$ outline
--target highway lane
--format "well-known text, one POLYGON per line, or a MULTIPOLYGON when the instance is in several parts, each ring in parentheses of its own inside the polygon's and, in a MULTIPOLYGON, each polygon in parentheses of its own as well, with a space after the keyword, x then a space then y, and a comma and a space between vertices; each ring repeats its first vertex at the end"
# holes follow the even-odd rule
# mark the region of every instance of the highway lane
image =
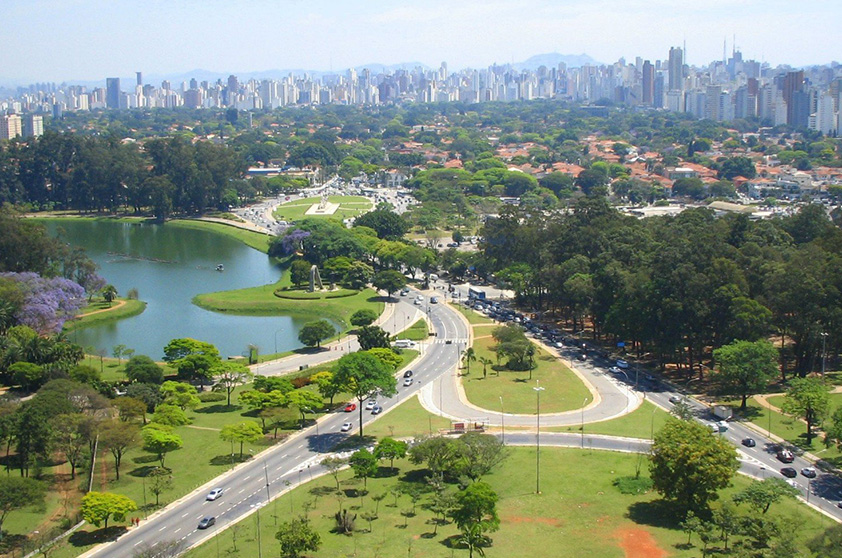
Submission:
MULTIPOLYGON (((265 451, 154 514, 111 544, 95 548, 85 555, 120 558, 131 556, 134 551, 177 540, 186 547, 196 544, 227 525, 255 512, 272 498, 323 472, 320 462, 338 442, 353 434, 358 427, 355 413, 346 413, 339 411, 322 418, 317 424, 293 436, 288 440, 265 451), (198 530, 198 523, 205 516, 216 516, 216 524, 206 530, 198 530), (224 494, 217 501, 206 501, 207 492, 216 487, 224 488, 224 494), (354 422, 354 429, 348 434, 340 432, 342 422, 354 422)), ((376 398, 386 413, 440 374, 453 369, 458 365, 459 351, 466 346, 467 331, 461 321, 442 305, 429 304, 428 316, 438 335, 422 349, 423 353, 413 366, 413 384, 404 388, 402 374, 398 373, 398 393, 390 398, 376 398)), ((289 514, 269 503, 262 520, 283 521, 289 520, 289 514)), ((364 426, 379 417, 364 412, 364 426)), ((398 304, 414 309, 409 297, 404 297, 398 304)), ((214 456, 196 456, 209 459, 214 456)))

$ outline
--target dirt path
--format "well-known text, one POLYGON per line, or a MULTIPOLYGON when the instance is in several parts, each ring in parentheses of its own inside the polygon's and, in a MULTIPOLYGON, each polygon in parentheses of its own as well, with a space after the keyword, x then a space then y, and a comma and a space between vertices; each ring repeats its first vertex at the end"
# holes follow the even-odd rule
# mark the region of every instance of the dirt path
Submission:
POLYGON ((216 431, 218 432, 222 430, 218 428, 206 427, 205 427, 190 425, 186 425, 187 428, 197 429, 198 430, 216 431))
POLYGON ((665 558, 669 553, 658 547, 657 543, 649 531, 639 528, 624 528, 617 531, 615 534, 619 539, 619 545, 623 549, 626 558, 665 558))
POLYGON ((123 306, 128 302, 124 300, 119 300, 116 305, 111 306, 111 307, 93 311, 78 315, 76 318, 81 318, 100 313, 107 312, 114 310, 123 306))

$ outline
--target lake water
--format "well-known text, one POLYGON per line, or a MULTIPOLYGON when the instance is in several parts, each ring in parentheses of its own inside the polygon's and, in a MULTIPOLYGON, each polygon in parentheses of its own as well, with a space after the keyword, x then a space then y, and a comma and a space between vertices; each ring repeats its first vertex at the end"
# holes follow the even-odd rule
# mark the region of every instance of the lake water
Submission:
POLYGON ((160 360, 165 345, 173 338, 190 337, 215 344, 223 356, 244 355, 250 344, 258 345, 261 354, 284 351, 299 347, 298 332, 307 319, 285 316, 240 316, 207 311, 192 304, 191 300, 196 294, 258 286, 277 281, 281 272, 266 255, 231 238, 210 232, 163 225, 85 220, 48 221, 44 223, 52 234, 62 229, 61 237, 70 244, 82 247, 100 267, 100 274, 124 296, 130 288, 137 288, 140 300, 147 302, 146 310, 140 315, 70 332, 70 339, 86 348, 92 346, 110 352, 115 345, 123 344, 141 354, 160 360), (224 271, 215 271, 218 264, 224 265, 224 271))

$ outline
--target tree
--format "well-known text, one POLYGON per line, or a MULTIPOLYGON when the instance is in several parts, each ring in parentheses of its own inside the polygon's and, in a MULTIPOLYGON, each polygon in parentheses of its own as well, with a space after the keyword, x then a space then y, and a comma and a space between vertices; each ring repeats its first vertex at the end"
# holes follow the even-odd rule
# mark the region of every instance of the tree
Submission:
POLYGON ((350 318, 350 323, 354 326, 359 327, 371 325, 378 317, 378 314, 374 311, 370 309, 360 309, 353 313, 350 318))
POLYGON ((733 498, 734 502, 738 504, 746 503, 755 511, 764 514, 768 511, 771 505, 780 501, 786 498, 791 499, 795 499, 800 495, 800 491, 796 488, 789 485, 782 479, 772 477, 768 477, 760 481, 752 481, 748 487, 736 494, 733 498))
POLYGON ((372 279, 372 283, 377 289, 386 291, 389 297, 391 297, 393 292, 395 292, 403 288, 407 283, 407 278, 397 270, 389 269, 376 273, 372 279))
POLYGON ((164 380, 164 373, 162 368, 152 359, 145 355, 136 355, 128 360, 124 370, 127 377, 131 382, 160 385, 164 380))
POLYGON ((299 341, 307 346, 311 347, 315 346, 320 348, 320 343, 324 340, 336 335, 336 329, 328 320, 321 319, 315 321, 306 323, 300 331, 298 337, 299 341))
POLYGON ((280 543, 281 549, 281 553, 284 558, 298 558, 305 552, 316 552, 321 545, 321 539, 319 533, 314 530, 306 518, 300 518, 281 524, 275 536, 280 543))
POLYGON ((240 443, 240 460, 243 456, 243 447, 245 442, 255 442, 259 440, 263 437, 263 432, 261 428, 257 423, 250 421, 244 421, 239 423, 224 425, 221 430, 220 434, 220 438, 225 441, 236 442, 240 443))
POLYGON ((403 360, 400 355, 396 353, 393 349, 389 348, 375 347, 365 351, 376 357, 393 370, 396 371, 398 367, 402 364, 403 360))
POLYGON ((463 358, 465 363, 466 371, 466 375, 470 375, 470 363, 477 361, 476 353, 473 347, 469 347, 464 351, 463 358))
POLYGON ((806 432, 807 444, 810 445, 814 435, 812 430, 814 426, 819 426, 828 414, 830 401, 828 388, 820 378, 813 377, 807 378, 796 378, 791 381, 781 408, 784 413, 800 418, 806 422, 806 432))
POLYGON ((186 383, 177 381, 166 381, 161 385, 160 392, 164 399, 164 403, 172 404, 184 410, 197 407, 200 403, 195 386, 186 383))
POLYGON ((122 521, 127 514, 138 509, 136 503, 124 495, 107 492, 103 492, 91 491, 82 498, 81 505, 81 516, 88 522, 98 527, 104 522, 104 528, 107 529, 109 519, 112 518, 116 521, 122 521))
POLYGON ((340 485, 339 474, 342 468, 348 464, 347 460, 342 458, 329 456, 323 459, 320 463, 329 473, 333 477, 336 484, 337 493, 340 489, 340 485))
POLYGON ((166 454, 172 451, 179 449, 183 446, 183 442, 179 435, 172 432, 172 428, 167 426, 151 423, 142 428, 141 434, 144 444, 143 449, 156 455, 162 468, 165 466, 164 462, 166 454))
POLYGON ((75 475, 76 469, 83 457, 83 451, 87 445, 87 441, 82 426, 87 417, 80 413, 73 413, 71 414, 63 414, 53 417, 50 422, 52 435, 52 441, 55 448, 63 454, 68 463, 71 467, 71 479, 75 479, 75 475))
POLYGON ((116 480, 120 480, 120 467, 123 457, 128 450, 138 445, 140 438, 140 429, 136 424, 119 420, 113 420, 105 423, 100 430, 99 437, 99 443, 109 451, 114 458, 115 464, 116 480))
POLYGON ((170 341, 164 348, 164 361, 169 363, 177 369, 180 377, 201 380, 203 384, 211 377, 211 369, 220 361, 219 350, 212 344, 189 338, 178 338, 170 341))
POLYGON ((231 394, 237 387, 250 381, 254 376, 252 372, 243 364, 233 361, 221 361, 214 366, 211 370, 212 374, 218 385, 222 387, 226 391, 227 399, 227 406, 231 407, 231 394))
POLYGON ((44 368, 42 366, 28 362, 17 362, 8 367, 8 373, 12 378, 14 383, 23 389, 29 391, 35 391, 45 380, 44 368))
POLYGON ((714 358, 719 367, 719 372, 714 376, 718 381, 722 392, 731 395, 738 395, 742 399, 740 408, 743 412, 746 408, 748 397, 765 389, 771 379, 777 375, 778 369, 778 352, 771 343, 766 340, 762 339, 754 342, 737 340, 714 351, 714 358))
POLYGON ((435 474, 455 473, 458 467, 459 451, 459 446, 457 441, 443 436, 434 436, 418 440, 413 444, 409 450, 409 458, 412 463, 417 464, 426 463, 428 468, 435 474))
POLYGON ((505 448, 500 440, 496 436, 475 432, 469 432, 459 437, 461 463, 460 472, 473 481, 477 481, 490 471, 506 457, 505 448))
POLYGON ((395 459, 401 459, 405 457, 407 452, 408 446, 406 442, 393 439, 393 438, 386 437, 381 439, 377 444, 374 451, 374 455, 378 460, 383 459, 389 459, 390 463, 390 469, 394 468, 393 464, 395 459))
POLYGON ((118 411, 120 420, 124 422, 128 422, 140 420, 145 426, 146 422, 147 404, 143 401, 132 397, 124 396, 113 399, 113 405, 118 411))
POLYGON ((305 260, 301 259, 295 259, 290 267, 290 280, 296 287, 300 287, 303 284, 309 282, 312 264, 305 260))
POLYGON ((39 481, 30 478, 11 476, 0 476, 0 539, 2 539, 2 527, 5 520, 10 512, 32 506, 42 506, 44 501, 46 492, 44 485, 39 481))
POLYGON ((483 378, 485 379, 487 376, 487 366, 493 364, 493 361, 489 358, 482 356, 478 358, 478 361, 482 364, 483 368, 483 378))
POLYGON ((121 360, 124 355, 127 348, 124 344, 118 344, 112 347, 112 355, 114 358, 118 358, 118 366, 121 365, 121 360))
POLYGON ((159 506, 159 497, 161 493, 172 488, 173 484, 173 478, 170 470, 160 467, 156 467, 145 476, 150 479, 149 488, 150 492, 155 495, 155 505, 159 506))
POLYGON ((460 528, 461 533, 457 539, 459 543, 469 550, 469 558, 473 558, 474 551, 480 556, 486 556, 483 547, 488 545, 490 541, 489 537, 485 534, 485 530, 481 524, 469 524, 460 528))
POLYGON ((359 412, 359 437, 363 437, 363 422, 362 418, 364 400, 377 391, 386 397, 396 394, 396 380, 391 369, 376 357, 363 351, 349 354, 339 359, 334 372, 336 382, 348 387, 353 396, 357 397, 359 412))
POLYGON ((105 301, 111 306, 114 300, 117 298, 118 294, 117 288, 110 284, 108 284, 102 289, 101 293, 105 301))
POLYGON ((379 238, 389 240, 399 240, 409 229, 409 225, 403 217, 390 209, 377 209, 355 218, 354 227, 367 227, 373 229, 379 238))
POLYGON ((362 350, 366 351, 377 348, 388 348, 391 346, 389 333, 378 326, 373 326, 369 325, 360 328, 357 335, 357 339, 362 350))
POLYGON ((716 491, 729 485, 732 478, 738 467, 736 451, 732 445, 718 436, 714 436, 706 426, 696 422, 670 418, 665 425, 655 436, 650 457, 650 470, 654 488, 667 499, 675 502, 684 512, 691 511, 700 512, 705 511, 710 501, 717 498, 716 491))
POLYGON ((165 403, 157 407, 152 417, 152 422, 159 424, 173 427, 185 425, 190 423, 190 420, 182 409, 174 405, 165 403))
POLYGON ((375 476, 377 472, 377 457, 365 448, 363 448, 353 453, 349 459, 349 463, 354 473, 356 478, 362 478, 364 481, 364 487, 367 488, 367 478, 375 476))
POLYGON ((301 416, 301 424, 303 429, 305 418, 305 411, 309 411, 314 412, 320 409, 323 405, 323 401, 320 395, 305 389, 298 389, 287 394, 288 402, 291 405, 297 407, 301 416))
POLYGON ((344 390, 344 386, 336 382, 333 373, 329 371, 321 371, 311 376, 311 381, 316 384, 320 394, 324 397, 329 398, 329 405, 332 407, 336 395, 344 390))
POLYGON ((499 526, 499 519, 496 508, 498 497, 490 485, 484 482, 475 482, 457 494, 454 508, 449 515, 460 529, 473 525, 481 525, 484 531, 495 531, 499 526))

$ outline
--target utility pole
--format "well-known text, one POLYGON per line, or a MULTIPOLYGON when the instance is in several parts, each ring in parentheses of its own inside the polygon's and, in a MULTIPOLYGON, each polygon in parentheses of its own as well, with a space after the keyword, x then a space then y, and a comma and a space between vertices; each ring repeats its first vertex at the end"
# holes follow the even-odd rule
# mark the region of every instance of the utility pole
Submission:
POLYGON ((537 424, 536 447, 536 494, 541 494, 540 487, 540 392, 546 388, 540 387, 540 381, 536 379, 536 387, 532 388, 536 391, 537 407, 537 424))

